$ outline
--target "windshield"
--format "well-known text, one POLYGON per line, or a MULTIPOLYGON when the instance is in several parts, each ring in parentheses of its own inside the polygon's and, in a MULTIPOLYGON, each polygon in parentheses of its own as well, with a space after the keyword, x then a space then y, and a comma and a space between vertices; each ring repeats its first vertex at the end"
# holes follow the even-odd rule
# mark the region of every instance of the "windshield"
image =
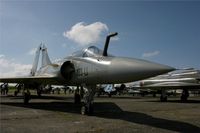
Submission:
POLYGON ((77 57, 97 57, 102 56, 103 51, 98 48, 95 46, 91 46, 86 49, 84 49, 80 51, 78 51, 72 54, 72 56, 77 57))

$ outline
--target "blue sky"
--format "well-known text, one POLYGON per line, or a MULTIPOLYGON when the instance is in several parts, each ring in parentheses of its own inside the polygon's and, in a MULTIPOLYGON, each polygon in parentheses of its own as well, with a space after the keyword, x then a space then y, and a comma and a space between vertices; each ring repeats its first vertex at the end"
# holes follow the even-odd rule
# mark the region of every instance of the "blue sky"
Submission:
MULTIPOLYGON (((47 45, 50 58, 55 59, 64 57, 79 49, 92 44, 87 44, 81 45, 77 42, 63 35, 63 33, 72 31, 72 27, 80 24, 78 28, 83 27, 92 27, 96 22, 100 23, 100 31, 95 45, 102 48, 104 44, 105 37, 108 33, 117 31, 119 33, 118 38, 112 41, 109 48, 109 53, 116 55, 130 57, 140 58, 172 66, 178 68, 192 67, 200 69, 200 64, 199 60, 200 54, 200 1, 178 1, 174 2, 162 1, 144 1, 140 2, 136 1, 98 1, 94 2, 90 1, 46 1, 38 1, 23 2, 25 1, 0 1, 0 58, 5 59, 0 63, 7 61, 8 66, 12 62, 19 65, 28 65, 32 64, 33 56, 30 51, 37 47, 42 41, 47 45)), ((77 38, 77 32, 73 34, 77 38)), ((1 74, 5 71, 1 70, 1 74)))

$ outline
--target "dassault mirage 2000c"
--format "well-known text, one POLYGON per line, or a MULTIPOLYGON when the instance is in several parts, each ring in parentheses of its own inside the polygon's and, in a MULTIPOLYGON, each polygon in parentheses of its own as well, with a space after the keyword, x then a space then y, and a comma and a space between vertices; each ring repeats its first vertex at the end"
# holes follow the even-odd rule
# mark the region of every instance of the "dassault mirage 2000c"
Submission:
MULTIPOLYGON (((116 84, 130 82, 139 80, 166 73, 175 69, 171 67, 139 59, 122 57, 112 56, 107 53, 109 43, 111 37, 117 36, 117 33, 114 33, 107 36, 105 43, 104 50, 101 50, 94 46, 91 46, 81 51, 75 53, 55 63, 51 63, 45 46, 40 45, 36 52, 36 54, 31 71, 30 75, 25 77, 0 78, 0 82, 9 83, 18 83, 23 84, 25 89, 28 90, 28 88, 34 88, 38 89, 42 85, 58 85, 81 86, 87 88, 87 90, 84 94, 83 101, 83 105, 81 109, 81 114, 89 114, 93 112, 93 98, 95 94, 97 84, 116 84), (37 69, 40 50, 42 53, 42 60, 41 67, 38 71, 37 69)), ((30 96, 29 91, 24 91, 24 102, 28 103, 30 96)))

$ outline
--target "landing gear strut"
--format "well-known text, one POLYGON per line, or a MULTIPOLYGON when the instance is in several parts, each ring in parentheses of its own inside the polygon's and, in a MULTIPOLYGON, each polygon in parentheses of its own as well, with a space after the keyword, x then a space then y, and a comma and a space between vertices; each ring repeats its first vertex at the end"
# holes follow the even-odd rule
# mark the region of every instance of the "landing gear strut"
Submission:
POLYGON ((81 103, 81 98, 80 94, 76 93, 75 92, 74 99, 74 103, 77 104, 81 103))
POLYGON ((31 99, 31 95, 29 90, 28 89, 25 93, 24 91, 24 104, 28 104, 30 99, 31 99))
POLYGON ((80 104, 81 102, 81 97, 79 93, 80 92, 79 87, 78 85, 76 91, 75 89, 74 100, 75 105, 76 104, 80 104))
POLYGON ((42 91, 41 89, 37 89, 37 93, 38 97, 41 97, 42 91))
POLYGON ((167 97, 166 92, 163 88, 161 91, 160 101, 162 102, 166 102, 167 101, 167 97))
POLYGON ((185 102, 185 100, 186 102, 189 96, 189 94, 188 89, 183 89, 183 91, 181 97, 181 101, 185 102))
POLYGON ((15 89, 14 93, 15 98, 17 96, 19 92, 16 90, 15 89))
POLYGON ((16 90, 14 92, 14 96, 17 96, 18 94, 21 90, 23 86, 23 84, 18 84, 14 87, 16 87, 16 90))
POLYGON ((93 103, 88 104, 90 105, 83 105, 81 109, 81 114, 84 115, 89 115, 93 114, 94 109, 93 108, 93 103))
POLYGON ((83 99, 84 101, 82 102, 84 102, 82 107, 81 110, 81 114, 84 115, 88 114, 89 115, 93 114, 94 109, 93 106, 93 100, 96 90, 96 86, 88 86, 87 88, 87 92, 85 94, 83 99))

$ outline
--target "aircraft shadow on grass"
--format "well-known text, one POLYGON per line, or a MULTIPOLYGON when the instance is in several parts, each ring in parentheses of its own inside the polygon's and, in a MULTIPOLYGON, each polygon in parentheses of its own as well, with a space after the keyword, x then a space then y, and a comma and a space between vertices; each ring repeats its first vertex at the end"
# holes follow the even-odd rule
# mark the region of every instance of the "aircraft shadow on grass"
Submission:
MULTIPOLYGON (((44 95, 40 97, 36 95, 31 95, 31 99, 36 99, 41 100, 39 99, 43 100, 41 99, 46 100, 44 99, 49 100, 66 100, 73 99, 71 97, 61 96, 51 96, 47 95, 49 96, 44 96, 44 95)), ((13 96, 11 95, 6 97, 10 97, 9 98, 14 100, 15 99, 22 99, 25 97, 21 96, 13 96)))
MULTIPOLYGON (((169 120, 161 118, 157 118, 147 114, 138 112, 123 111, 121 108, 114 103, 108 102, 95 102, 94 105, 95 111, 93 115, 97 117, 109 119, 117 119, 127 121, 133 123, 144 125, 146 125, 167 130, 179 132, 200 132, 200 128, 197 126, 193 125, 189 123, 173 120, 169 120)), ((1 105, 15 106, 20 107, 36 109, 52 111, 65 112, 71 113, 80 114, 80 112, 81 104, 75 104, 72 102, 58 101, 60 102, 41 102, 33 103, 33 102, 27 105, 22 104, 24 103, 12 102, 1 102, 1 105)))

